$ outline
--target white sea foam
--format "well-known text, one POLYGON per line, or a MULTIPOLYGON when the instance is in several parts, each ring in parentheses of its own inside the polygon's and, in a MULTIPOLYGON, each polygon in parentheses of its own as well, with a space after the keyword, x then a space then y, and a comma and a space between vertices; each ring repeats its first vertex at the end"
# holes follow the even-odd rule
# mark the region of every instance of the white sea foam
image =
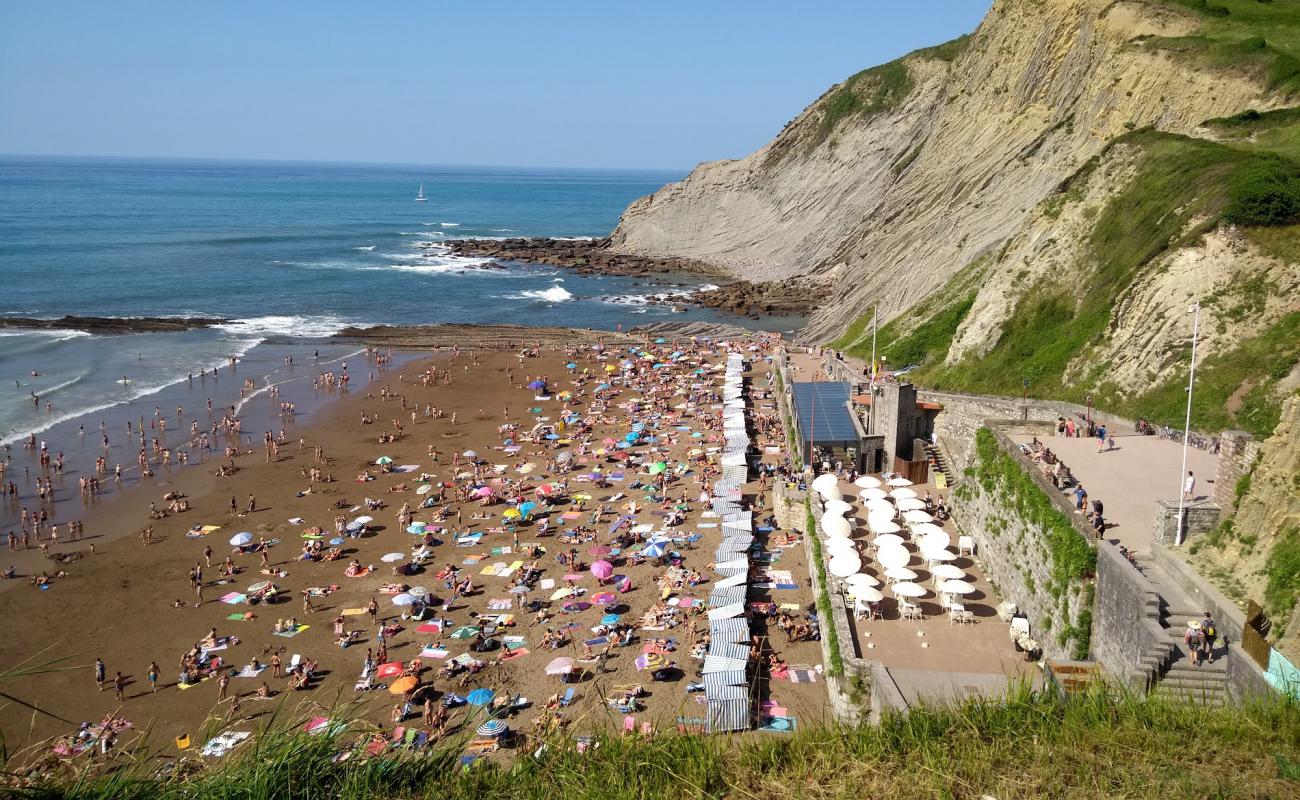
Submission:
POLYGON ((439 274, 457 272, 463 272, 469 274, 493 274, 500 271, 480 268, 492 261, 487 258, 419 258, 417 263, 407 263, 387 265, 383 269, 424 274, 439 274))
POLYGON ((55 385, 41 389, 36 390, 38 395, 45 396, 56 393, 58 391, 76 384, 81 381, 84 375, 79 375, 71 379, 55 385))
POLYGON ((363 251, 369 252, 374 250, 376 246, 374 245, 369 245, 367 246, 358 246, 353 248, 354 250, 363 251))
POLYGON ((546 289, 538 290, 528 290, 504 296, 509 299, 519 299, 541 301, 553 303, 572 301, 577 297, 561 286, 555 286, 546 289))
POLYGON ((459 227, 461 223, 453 222, 440 222, 438 226, 445 227, 459 227))
POLYGON ((258 341, 270 336, 313 338, 332 336, 347 326, 348 322, 339 317, 325 316, 270 315, 266 316, 234 320, 228 323, 220 324, 213 327, 241 337, 256 337, 258 341))
POLYGON ((0 337, 36 336, 49 338, 58 341, 89 337, 94 335, 85 331, 70 329, 6 329, 0 331, 0 337))

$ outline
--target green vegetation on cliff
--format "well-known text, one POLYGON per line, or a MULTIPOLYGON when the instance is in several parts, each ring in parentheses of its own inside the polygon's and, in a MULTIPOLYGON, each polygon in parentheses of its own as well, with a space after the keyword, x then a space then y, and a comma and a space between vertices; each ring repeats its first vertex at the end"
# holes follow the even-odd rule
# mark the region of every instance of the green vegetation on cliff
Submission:
MULTIPOLYGON (((1117 308, 1158 259, 1221 224, 1235 224, 1266 252, 1284 259, 1300 255, 1300 163, 1252 143, 1216 142, 1142 129, 1117 138, 1107 149, 1126 146, 1138 153, 1136 175, 1097 213, 1088 243, 1089 257, 1064 275, 1056 272, 1028 288, 1000 327, 997 340, 980 353, 947 364, 948 349, 973 300, 967 270, 908 313, 880 328, 878 350, 892 366, 921 365, 908 377, 917 384, 942 389, 1017 396, 1026 380, 1033 395, 1083 402, 1091 392, 1099 406, 1123 414, 1181 427, 1186 372, 1133 396, 1105 382, 1106 362, 1088 363, 1087 356, 1109 335, 1117 308)), ((1300 314, 1292 313, 1227 353, 1206 359, 1199 367, 1195 414, 1198 427, 1209 431, 1237 427, 1265 436, 1276 423, 1281 404, 1274 388, 1300 358, 1300 314)), ((1269 292, 1268 285, 1256 283, 1233 288, 1233 297, 1204 297, 1205 324, 1238 323, 1259 311, 1269 292)), ((1054 218, 1065 204, 1077 201, 1105 151, 1060 186, 1043 204, 1043 211, 1054 218)), ((1300 117, 1281 113, 1256 119, 1212 121, 1219 128, 1262 126, 1287 143, 1300 127, 1300 117)), ((870 356, 869 315, 862 316, 832 345, 858 356, 870 356)), ((1190 352, 1150 353, 1153 363, 1186 364, 1190 352)))
POLYGON ((62 776, 10 795, 38 800, 178 800, 332 798, 336 800, 564 798, 570 800, 625 798, 909 798, 1124 798, 1177 797, 1254 798, 1294 796, 1300 786, 1300 707, 1280 701, 1243 708, 1219 709, 1126 697, 1111 701, 1101 692, 1068 698, 1021 692, 1001 702, 971 702, 955 710, 917 709, 904 716, 887 715, 878 726, 822 727, 803 717, 793 734, 756 734, 746 738, 700 737, 666 734, 651 739, 600 737, 584 755, 558 742, 536 759, 522 752, 514 761, 459 766, 456 746, 407 755, 337 760, 338 743, 327 736, 267 735, 199 772, 173 771, 180 777, 160 778, 152 774, 158 762, 149 760, 106 777, 62 776))
POLYGON ((1290 94, 1300 92, 1300 0, 1159 0, 1165 4, 1189 10, 1198 16, 1198 28, 1193 35, 1174 37, 1144 37, 1139 40, 1141 45, 1171 53, 1198 65, 1218 69, 1237 69, 1262 78, 1271 89, 1290 94))

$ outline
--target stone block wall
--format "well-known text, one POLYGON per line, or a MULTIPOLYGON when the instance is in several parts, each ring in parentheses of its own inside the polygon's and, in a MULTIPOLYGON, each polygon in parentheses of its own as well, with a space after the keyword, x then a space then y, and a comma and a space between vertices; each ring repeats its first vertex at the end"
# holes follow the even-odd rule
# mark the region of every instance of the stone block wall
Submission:
POLYGON ((1151 680, 1157 677, 1141 663, 1142 655, 1155 655, 1164 665, 1170 657, 1172 646, 1161 624, 1160 597, 1158 587, 1123 556, 1115 544, 1103 540, 1097 547, 1096 597, 1093 612, 1092 650, 1096 660, 1102 664, 1108 676, 1140 689, 1145 689, 1151 680))
MULTIPOLYGON (((1073 577, 1062 585, 1053 573, 1053 550, 1046 530, 1020 513, 1018 498, 1009 496, 1004 485, 986 487, 978 480, 964 480, 954 494, 953 516, 962 534, 971 535, 977 546, 977 559, 999 595, 1015 604, 1030 619, 1032 636, 1042 645, 1045 657, 1057 660, 1084 655, 1076 652, 1075 634, 1091 625, 1093 586, 1088 577, 1073 577)), ((1000 450, 1015 459, 1047 501, 1053 504, 1086 545, 1089 539, 1064 500, 1023 456, 1006 435, 994 430, 1000 450)))
MULTIPOLYGON (((1218 525, 1222 515, 1220 506, 1216 503, 1204 500, 1186 503, 1183 508, 1184 520, 1184 545, 1198 537, 1213 531, 1218 525)), ((1153 533, 1154 541, 1167 546, 1176 546, 1179 520, 1178 501, 1158 500, 1153 533)))
POLYGON ((1217 463, 1214 490, 1212 499, 1221 509, 1228 509, 1230 514, 1235 509, 1236 501, 1236 486, 1241 477, 1250 473, 1259 455, 1260 443, 1249 433, 1242 431, 1225 431, 1220 438, 1220 450, 1217 463))

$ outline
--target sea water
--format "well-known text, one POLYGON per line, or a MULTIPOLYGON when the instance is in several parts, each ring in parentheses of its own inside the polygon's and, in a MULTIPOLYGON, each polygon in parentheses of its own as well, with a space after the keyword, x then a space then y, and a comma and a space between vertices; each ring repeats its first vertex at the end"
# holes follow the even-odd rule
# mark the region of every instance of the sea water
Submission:
MULTIPOLYGON (((319 342, 347 325, 503 322, 605 328, 671 319, 740 321, 705 309, 675 315, 669 307, 646 302, 651 295, 687 289, 623 277, 584 276, 544 265, 512 263, 505 269, 488 268, 485 259, 453 257, 444 244, 454 237, 599 237, 609 234, 626 204, 682 176, 666 172, 516 169, 291 163, 0 157, 0 314, 25 317, 92 316, 217 316, 232 321, 216 328, 172 333, 92 335, 71 331, 0 330, 0 444, 77 421, 91 431, 106 410, 133 403, 153 407, 164 388, 192 403, 204 401, 203 385, 191 390, 187 377, 239 357, 250 362, 243 374, 263 388, 283 377, 281 359, 253 351, 264 343, 319 342), (421 182, 428 202, 413 201, 421 182)), ((348 346, 326 345, 324 360, 348 355, 348 346)), ((703 280, 679 277, 682 283, 699 286, 703 280)))

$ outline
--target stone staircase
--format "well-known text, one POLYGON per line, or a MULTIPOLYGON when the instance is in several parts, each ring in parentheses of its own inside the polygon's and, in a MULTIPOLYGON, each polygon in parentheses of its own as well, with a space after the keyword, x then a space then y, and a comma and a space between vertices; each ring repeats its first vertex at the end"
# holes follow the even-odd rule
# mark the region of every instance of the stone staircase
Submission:
POLYGON ((943 486, 950 488, 956 483, 956 476, 950 468, 940 448, 936 445, 927 443, 924 447, 926 457, 930 464, 930 470, 932 477, 937 473, 942 474, 944 479, 943 486))
POLYGON ((1181 603, 1173 606, 1166 605, 1162 610, 1162 622, 1166 629, 1169 647, 1167 663, 1155 682, 1150 694, 1154 696, 1177 701, 1198 703, 1210 706, 1224 706, 1230 703, 1225 659, 1221 657, 1212 662, 1203 661, 1199 667, 1192 664, 1183 638, 1187 620, 1202 618, 1203 611, 1193 608, 1190 603, 1181 603))

